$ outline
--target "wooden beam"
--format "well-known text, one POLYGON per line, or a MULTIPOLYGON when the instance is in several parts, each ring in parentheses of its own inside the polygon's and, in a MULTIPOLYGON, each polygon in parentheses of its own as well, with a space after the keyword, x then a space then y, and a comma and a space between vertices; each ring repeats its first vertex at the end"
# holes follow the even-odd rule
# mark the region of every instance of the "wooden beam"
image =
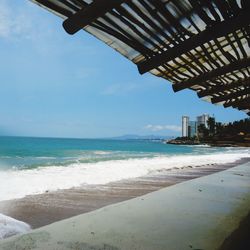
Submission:
POLYGON ((249 105, 245 104, 247 105, 241 104, 243 105, 240 105, 236 107, 233 108, 237 108, 239 110, 250 110, 250 105, 248 104, 249 105))
POLYGON ((245 89, 234 92, 233 93, 227 94, 217 97, 212 98, 211 101, 213 104, 216 103, 218 103, 224 101, 228 101, 228 100, 237 98, 244 95, 250 94, 250 88, 245 88, 245 89))
POLYGON ((238 102, 240 103, 236 103, 230 106, 234 107, 232 108, 236 108, 240 109, 238 108, 245 109, 249 108, 250 110, 250 101, 248 98, 248 101, 242 101, 242 103, 238 102))
POLYGON ((242 10, 240 14, 236 17, 221 22, 211 27, 208 27, 203 31, 181 43, 175 46, 171 49, 169 49, 165 52, 158 54, 147 60, 142 62, 137 65, 140 74, 143 74, 151 70, 160 66, 166 62, 170 61, 179 56, 205 43, 220 37, 224 36, 244 27, 250 25, 249 10, 242 10))
POLYGON ((250 105, 246 106, 241 106, 235 107, 239 110, 250 110, 250 105))
POLYGON ((225 108, 233 106, 231 107, 236 108, 238 108, 240 106, 248 106, 250 109, 250 97, 248 97, 241 99, 237 99, 233 101, 229 101, 224 103, 223 105, 225 108))
POLYGON ((249 67, 250 65, 250 56, 249 58, 238 60, 222 67, 218 68, 215 69, 209 72, 204 73, 194 78, 189 79, 183 82, 177 83, 172 85, 174 91, 176 92, 184 89, 189 88, 193 86, 198 84, 198 85, 207 81, 208 80, 212 80, 212 79, 230 72, 244 68, 249 67))
POLYGON ((104 0, 106 1, 100 0, 94 0, 93 2, 86 7, 77 12, 71 16, 63 22, 63 26, 66 32, 70 34, 74 34, 86 26, 90 24, 100 17, 104 15, 116 7, 120 6, 124 1, 125 0, 104 0))
POLYGON ((206 96, 211 95, 228 90, 239 87, 244 86, 249 86, 250 88, 250 78, 246 79, 244 79, 237 81, 232 82, 232 83, 220 85, 215 85, 207 88, 207 89, 199 91, 197 94, 199 98, 205 97, 206 96))

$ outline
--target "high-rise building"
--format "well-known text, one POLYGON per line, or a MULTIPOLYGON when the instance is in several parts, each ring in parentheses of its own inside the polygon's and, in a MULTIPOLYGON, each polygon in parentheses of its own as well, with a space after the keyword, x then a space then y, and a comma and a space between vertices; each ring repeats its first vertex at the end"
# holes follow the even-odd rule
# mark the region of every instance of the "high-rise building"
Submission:
POLYGON ((197 135, 197 128, 196 121, 189 121, 188 132, 188 137, 193 137, 197 135))
POLYGON ((188 131, 189 121, 189 117, 187 116, 182 116, 182 137, 188 137, 188 131))
POLYGON ((189 116, 182 116, 182 137, 189 137, 189 138, 198 136, 200 135, 198 129, 198 127, 202 124, 206 127, 204 128, 208 128, 208 120, 210 116, 207 114, 203 114, 199 116, 198 115, 196 121, 190 121, 189 116))
POLYGON ((204 124, 207 129, 208 127, 208 122, 207 124, 209 117, 209 115, 207 114, 202 114, 201 116, 197 116, 197 128, 202 124, 204 124))

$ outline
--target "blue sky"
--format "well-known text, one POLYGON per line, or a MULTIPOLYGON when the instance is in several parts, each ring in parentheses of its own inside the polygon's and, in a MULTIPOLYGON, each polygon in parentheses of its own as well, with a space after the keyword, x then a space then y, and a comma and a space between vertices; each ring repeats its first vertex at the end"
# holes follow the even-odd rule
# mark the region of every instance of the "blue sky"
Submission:
POLYGON ((66 34, 62 27, 62 20, 43 9, 25 0, 12 1, 0 0, 0 81, 1 85, 0 108, 0 135, 18 135, 64 137, 107 137, 128 134, 134 134, 145 135, 149 134, 164 135, 180 135, 181 115, 188 115, 193 118, 202 113, 214 114, 217 120, 224 122, 240 119, 247 117, 245 113, 234 110, 212 105, 201 100, 192 92, 187 90, 177 93, 173 92, 171 86, 167 81, 148 74, 140 75, 135 65, 109 47, 87 33, 82 31, 73 36, 66 34))

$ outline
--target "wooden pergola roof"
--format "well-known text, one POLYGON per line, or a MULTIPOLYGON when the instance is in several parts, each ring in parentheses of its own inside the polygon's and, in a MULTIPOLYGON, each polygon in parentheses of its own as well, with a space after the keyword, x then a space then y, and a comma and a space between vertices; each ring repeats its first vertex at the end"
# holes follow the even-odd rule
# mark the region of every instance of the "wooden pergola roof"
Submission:
POLYGON ((231 107, 243 110, 250 115, 250 0, 93 0, 30 0, 46 8, 64 19, 63 27, 69 34, 73 34, 82 29, 92 34, 113 48, 136 64, 140 73, 149 72, 157 76, 162 77, 171 82, 175 92, 188 88, 197 91, 197 96, 213 103, 219 103, 227 107, 231 107))

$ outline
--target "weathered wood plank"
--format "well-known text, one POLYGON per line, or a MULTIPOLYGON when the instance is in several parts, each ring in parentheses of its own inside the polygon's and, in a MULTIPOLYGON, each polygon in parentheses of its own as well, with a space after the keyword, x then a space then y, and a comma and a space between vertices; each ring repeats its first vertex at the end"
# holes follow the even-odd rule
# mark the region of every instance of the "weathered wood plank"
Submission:
POLYGON ((148 60, 145 61, 138 64, 138 69, 141 74, 145 73, 159 66, 165 62, 167 62, 203 44, 214 39, 224 36, 250 24, 249 11, 243 10, 237 17, 221 22, 217 24, 212 27, 208 27, 207 29, 192 37, 183 42, 169 50, 163 53, 156 55, 148 60))
POLYGON ((110 11, 114 8, 119 6, 126 0, 107 0, 103 1, 97 0, 99 1, 94 1, 87 7, 82 9, 71 16, 63 22, 63 26, 66 32, 70 34, 74 34, 86 26, 89 25, 96 20, 101 16, 105 15, 106 13, 110 11))
POLYGON ((197 77, 189 79, 183 82, 174 84, 173 86, 173 90, 176 92, 184 89, 192 87, 192 86, 201 84, 216 77, 221 76, 234 71, 237 70, 248 67, 250 66, 250 56, 249 58, 236 61, 231 63, 227 65, 216 69, 206 73, 202 74, 201 74, 197 77))

